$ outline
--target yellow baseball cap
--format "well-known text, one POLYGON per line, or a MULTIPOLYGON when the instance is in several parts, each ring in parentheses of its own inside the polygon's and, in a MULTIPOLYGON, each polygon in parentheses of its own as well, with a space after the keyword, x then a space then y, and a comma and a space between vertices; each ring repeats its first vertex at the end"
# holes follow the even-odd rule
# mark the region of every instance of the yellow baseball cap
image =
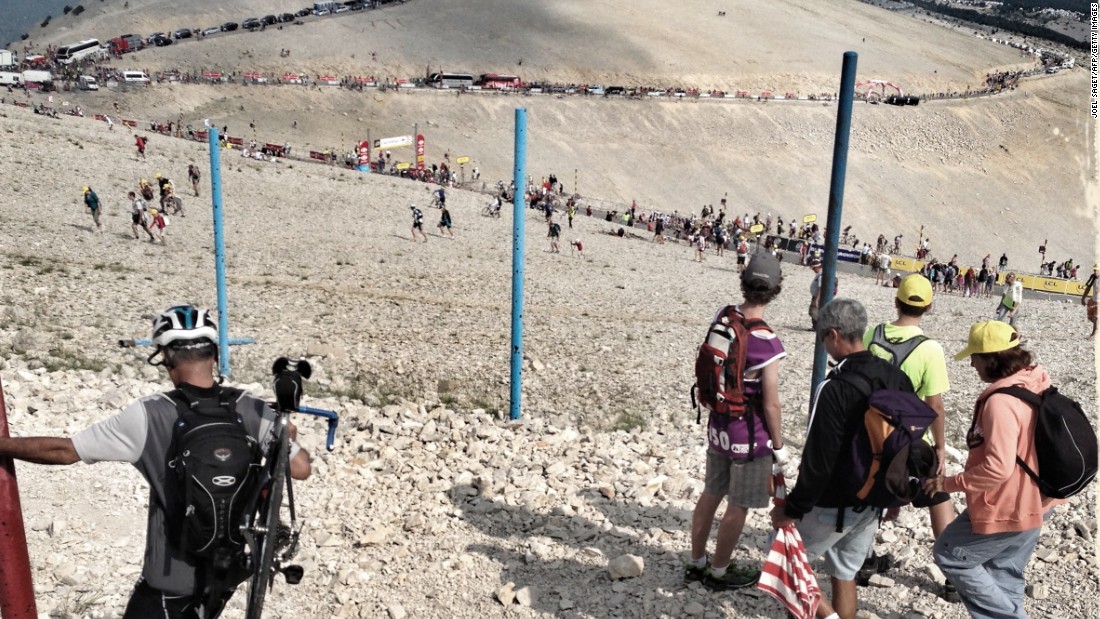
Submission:
POLYGON ((970 327, 967 347, 955 355, 955 360, 961 360, 974 354, 1001 352, 1018 346, 1020 342, 1019 336, 1015 329, 1007 323, 994 320, 976 323, 970 327))
POLYGON ((90 187, 86 186, 85 186, 83 187, 82 188, 82 193, 87 193, 91 191, 90 187))
POLYGON ((159 179, 162 178, 162 174, 158 172, 158 173, 155 174, 155 178, 159 179))
POLYGON ((152 215, 156 215, 158 211, 155 209, 150 209, 149 213, 152 215))
POLYGON ((930 281, 922 275, 914 273, 905 277, 900 283, 896 297, 899 301, 915 307, 925 307, 931 304, 933 299, 933 290, 930 281))

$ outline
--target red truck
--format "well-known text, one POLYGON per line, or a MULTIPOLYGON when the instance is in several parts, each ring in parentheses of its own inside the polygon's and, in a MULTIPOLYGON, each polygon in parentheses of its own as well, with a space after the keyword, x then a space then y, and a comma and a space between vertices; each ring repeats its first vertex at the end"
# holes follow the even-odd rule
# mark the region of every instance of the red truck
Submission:
POLYGON ((144 43, 142 39, 139 35, 127 34, 107 41, 112 53, 121 55, 121 54, 140 50, 144 47, 144 43))

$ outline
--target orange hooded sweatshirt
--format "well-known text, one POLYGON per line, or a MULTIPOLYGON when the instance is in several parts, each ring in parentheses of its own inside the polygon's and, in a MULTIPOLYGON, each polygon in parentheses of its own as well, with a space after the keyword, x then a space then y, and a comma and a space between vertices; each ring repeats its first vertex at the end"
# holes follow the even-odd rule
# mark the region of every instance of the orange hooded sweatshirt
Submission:
POLYGON ((964 492, 974 533, 987 534, 1023 531, 1041 527, 1044 512, 1053 505, 1066 502, 1042 496, 1038 486, 1016 462, 1017 455, 1033 470, 1037 469, 1034 439, 1036 409, 1024 401, 1007 394, 990 395, 994 390, 1015 384, 1039 394, 1052 384, 1046 371, 1036 365, 994 382, 983 391, 975 406, 973 426, 967 435, 969 452, 963 473, 945 478, 944 488, 946 492, 964 492))

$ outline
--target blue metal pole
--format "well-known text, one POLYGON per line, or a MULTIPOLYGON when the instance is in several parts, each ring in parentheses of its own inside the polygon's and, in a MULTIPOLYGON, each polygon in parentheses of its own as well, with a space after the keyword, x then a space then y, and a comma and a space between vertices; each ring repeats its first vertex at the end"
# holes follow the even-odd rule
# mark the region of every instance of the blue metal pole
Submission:
MULTIPOLYGON (((858 55, 855 51, 844 52, 839 97, 839 102, 833 154, 833 160, 826 229, 826 239, 821 280, 820 307, 832 300, 834 293, 833 283, 836 278, 836 267, 849 142, 854 94, 854 85, 858 55)), ((815 337, 814 361, 811 388, 811 402, 818 385, 825 379, 827 363, 827 353, 821 340, 815 337)))
POLYGON ((521 418, 522 359, 524 280, 525 200, 526 158, 526 108, 515 108, 514 164, 513 180, 515 187, 513 195, 513 258, 512 281, 512 312, 510 374, 510 418, 514 420, 521 418))
POLYGON ((210 153, 211 177, 211 191, 213 211, 217 296, 217 304, 219 327, 219 368, 222 375, 227 376, 231 375, 229 354, 228 321, 224 238, 220 170, 220 147, 217 127, 212 126, 209 131, 208 138, 210 153))

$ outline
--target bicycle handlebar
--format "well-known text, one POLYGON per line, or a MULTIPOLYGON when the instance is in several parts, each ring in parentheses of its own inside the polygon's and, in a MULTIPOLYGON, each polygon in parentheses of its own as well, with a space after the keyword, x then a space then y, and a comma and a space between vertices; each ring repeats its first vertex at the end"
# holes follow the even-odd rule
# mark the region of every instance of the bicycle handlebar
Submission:
POLYGON ((338 414, 332 411, 303 406, 300 405, 294 412, 308 414, 325 418, 328 424, 326 445, 327 451, 333 451, 335 435, 338 426, 339 420, 338 414))

